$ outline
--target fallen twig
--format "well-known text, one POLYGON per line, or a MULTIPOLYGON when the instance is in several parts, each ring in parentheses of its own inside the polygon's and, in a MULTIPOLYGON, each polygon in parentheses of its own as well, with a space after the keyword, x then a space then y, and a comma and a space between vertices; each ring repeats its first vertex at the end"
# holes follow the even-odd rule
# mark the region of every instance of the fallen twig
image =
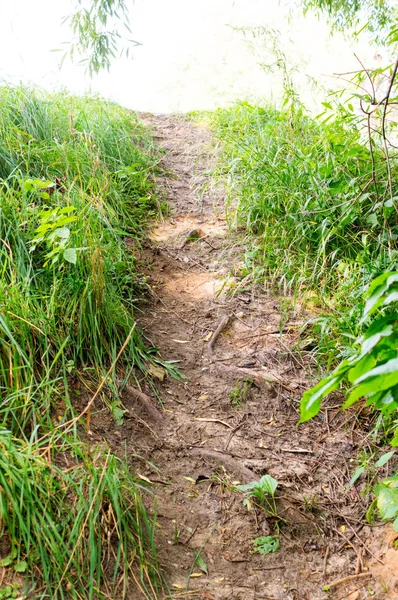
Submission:
POLYGON ((223 425, 231 429, 233 429, 233 427, 229 424, 221 420, 212 418, 194 418, 194 420, 199 421, 205 422, 218 423, 223 425))
POLYGON ((337 580, 332 581, 332 582, 324 587, 325 591, 329 591, 331 588, 336 587, 340 585, 354 580, 360 578, 371 577, 373 576, 371 572, 368 572, 364 573, 360 573, 348 576, 345 577, 337 580))
POLYGON ((230 315, 225 315, 220 322, 213 334, 209 342, 208 343, 208 349, 210 353, 213 353, 215 344, 217 340, 217 339, 221 333, 227 326, 230 320, 230 315))
POLYGON ((230 444, 236 432, 245 424, 247 419, 245 417, 230 433, 225 446, 224 451, 227 451, 230 444))

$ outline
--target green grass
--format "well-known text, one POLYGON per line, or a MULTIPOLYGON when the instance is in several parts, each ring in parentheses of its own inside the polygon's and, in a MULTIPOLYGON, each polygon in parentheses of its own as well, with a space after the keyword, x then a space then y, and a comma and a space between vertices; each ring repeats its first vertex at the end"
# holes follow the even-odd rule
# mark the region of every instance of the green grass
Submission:
POLYGON ((160 582, 153 539, 153 520, 148 517, 137 486, 126 465, 107 452, 85 451, 74 426, 66 438, 61 429, 54 433, 54 406, 62 424, 75 415, 70 395, 70 381, 86 376, 96 383, 109 371, 107 397, 119 401, 117 383, 134 375, 136 367, 146 375, 149 363, 160 362, 153 348, 148 348, 135 325, 135 309, 145 282, 137 270, 135 255, 146 225, 160 210, 153 181, 159 159, 147 131, 132 112, 97 98, 77 98, 65 94, 49 95, 27 88, 0 87, 0 387, 2 399, 0 410, 0 527, 18 561, 27 561, 27 588, 35 583, 38 597, 65 598, 124 597, 130 574, 150 598, 155 598, 160 582), (117 362, 116 357, 125 343, 125 348, 117 362), (109 516, 108 534, 104 523, 109 516), (70 467, 64 469, 63 456, 70 467))
MULTIPOLYGON (((310 301, 325 310, 328 318, 317 322, 319 344, 327 359, 333 360, 343 354, 357 333, 361 306, 359 298, 364 286, 383 270, 396 268, 398 254, 395 241, 398 233, 396 214, 389 203, 386 170, 381 148, 373 146, 376 162, 377 188, 372 181, 372 169, 369 149, 361 135, 355 114, 348 108, 341 109, 332 122, 324 117, 312 119, 300 105, 283 111, 272 107, 252 106, 245 102, 228 109, 222 109, 204 116, 213 128, 219 148, 217 174, 227 186, 229 222, 243 233, 246 252, 242 276, 245 285, 250 282, 310 301)), ((393 161, 393 182, 397 179, 397 167, 393 161)))

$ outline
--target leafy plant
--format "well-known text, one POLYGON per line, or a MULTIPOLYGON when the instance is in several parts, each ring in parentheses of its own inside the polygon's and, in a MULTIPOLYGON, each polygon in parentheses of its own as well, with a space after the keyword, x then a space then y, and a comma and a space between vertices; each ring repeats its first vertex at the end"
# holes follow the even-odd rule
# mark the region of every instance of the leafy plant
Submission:
POLYGON ((375 491, 377 502, 377 507, 382 518, 386 521, 394 520, 394 527, 395 531, 398 531, 398 475, 387 478, 377 484, 375 491))
POLYGON ((231 400, 232 407, 239 407, 246 403, 250 390, 253 384, 253 380, 248 378, 241 381, 237 381, 233 390, 232 389, 229 395, 231 400))
POLYGON ((75 206, 66 206, 64 207, 56 207, 52 209, 40 212, 38 216, 40 220, 40 226, 36 229, 34 238, 32 240, 31 253, 42 243, 46 244, 48 251, 45 256, 46 259, 43 266, 47 266, 48 264, 55 265, 61 257, 68 263, 76 264, 77 258, 77 253, 76 248, 70 246, 70 238, 71 232, 69 225, 77 220, 76 216, 70 214, 76 210, 75 206))
MULTIPOLYGON (((320 381, 316 386, 304 393, 300 407, 301 423, 313 418, 319 412, 322 399, 345 383, 349 385, 348 396, 344 404, 345 408, 349 407, 361 398, 365 397, 367 406, 372 406, 386 416, 391 415, 398 408, 398 315, 394 312, 377 318, 368 326, 356 342, 351 356, 340 363, 332 373, 320 381)), ((378 310, 389 307, 390 304, 398 300, 398 272, 387 272, 382 274, 373 281, 365 296, 366 301, 362 319, 363 324, 378 310)), ((397 430, 391 441, 393 447, 398 445, 397 430)))
POLYGON ((262 536, 253 540, 253 549, 254 553, 257 553, 263 555, 276 552, 280 548, 280 544, 279 537, 275 536, 262 536))
POLYGON ((250 510, 252 499, 255 499, 260 506, 272 517, 278 517, 276 505, 275 494, 278 484, 277 480, 268 474, 265 474, 259 481, 255 481, 248 484, 244 484, 236 486, 236 489, 246 493, 247 497, 244 503, 250 510))
POLYGON ((21 594, 19 590, 19 584, 8 584, 1 588, 0 589, 0 600, 6 600, 15 599, 21 597, 21 594))

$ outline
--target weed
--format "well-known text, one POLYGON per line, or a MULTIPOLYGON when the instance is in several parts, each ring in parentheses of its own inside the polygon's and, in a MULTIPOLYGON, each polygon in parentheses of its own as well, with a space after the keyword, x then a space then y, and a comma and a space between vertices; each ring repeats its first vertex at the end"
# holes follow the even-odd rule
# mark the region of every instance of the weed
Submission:
POLYGON ((253 379, 246 378, 243 381, 239 380, 237 381, 233 390, 229 394, 231 401, 232 406, 236 408, 240 407, 246 403, 248 396, 253 384, 253 379))
POLYGON ((265 510, 267 515, 276 519, 279 519, 276 504, 275 494, 278 484, 277 480, 268 474, 267 474, 258 481, 252 482, 248 484, 240 485, 236 486, 236 489, 246 493, 247 497, 244 501, 244 504, 250 509, 252 505, 252 501, 255 500, 258 505, 265 510))
POLYGON ((21 594, 19 590, 19 584, 9 584, 4 587, 0 589, 0 600, 8 600, 17 598, 21 597, 21 594))
POLYGON ((261 536, 254 539, 253 542, 253 552, 258 554, 263 555, 276 552, 279 549, 280 545, 279 537, 273 536, 261 536))

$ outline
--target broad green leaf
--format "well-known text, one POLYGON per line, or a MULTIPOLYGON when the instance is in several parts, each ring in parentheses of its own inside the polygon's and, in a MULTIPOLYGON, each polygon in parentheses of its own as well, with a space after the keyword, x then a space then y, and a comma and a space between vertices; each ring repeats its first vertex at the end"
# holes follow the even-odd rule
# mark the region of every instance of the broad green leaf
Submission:
POLYGON ((367 378, 365 382, 353 389, 342 407, 347 408, 356 402, 360 398, 385 390, 388 390, 398 384, 398 373, 396 370, 395 372, 385 375, 367 378))
POLYGON ((261 478, 259 482, 259 486, 261 490, 265 491, 271 495, 273 498, 278 485, 278 481, 268 474, 267 474, 261 478))
POLYGON ((54 236, 65 239, 68 239, 70 236, 70 231, 68 228, 64 227, 58 227, 54 232, 54 236))
POLYGON ((247 491, 252 490, 258 486, 258 481, 255 481, 248 484, 240 484, 235 487, 241 491, 247 491))
POLYGON ((78 209, 75 208, 77 207, 71 206, 66 206, 59 210, 59 214, 64 214, 72 212, 78 209))
MULTIPOLYGON (((392 374, 397 376, 396 384, 398 381, 398 356, 372 369, 358 378, 354 383, 358 384, 370 378, 383 376, 384 377, 392 374)), ((387 389, 386 387, 382 387, 378 389, 387 389)), ((390 385, 395 385, 394 383, 390 385)))
POLYGON ((276 552, 280 547, 280 542, 278 537, 274 536, 262 536, 257 538, 253 542, 254 552, 263 555, 276 552))
POLYGON ((76 264, 77 260, 77 253, 75 248, 67 248, 64 252, 63 256, 66 261, 73 264, 76 264))
POLYGON ((300 417, 299 424, 307 421, 317 415, 320 409, 322 399, 331 392, 339 388, 340 383, 344 376, 344 372, 337 375, 333 375, 320 381, 315 387, 307 391, 303 394, 300 406, 300 417))
POLYGON ((27 571, 28 566, 27 562, 23 560, 24 561, 20 561, 14 565, 14 570, 19 573, 23 573, 27 571))
POLYGON ((376 363, 376 359, 370 354, 366 354, 348 373, 347 377, 349 382, 353 383, 355 381, 365 373, 372 369, 376 363))
POLYGON ((376 486, 377 504, 382 519, 388 521, 396 518, 398 514, 398 487, 390 487, 384 484, 384 482, 376 486))
POLYGON ((381 275, 373 281, 366 295, 367 297, 363 315, 363 319, 367 317, 381 306, 383 299, 383 295, 389 288, 392 284, 398 281, 398 272, 388 272, 381 275))

